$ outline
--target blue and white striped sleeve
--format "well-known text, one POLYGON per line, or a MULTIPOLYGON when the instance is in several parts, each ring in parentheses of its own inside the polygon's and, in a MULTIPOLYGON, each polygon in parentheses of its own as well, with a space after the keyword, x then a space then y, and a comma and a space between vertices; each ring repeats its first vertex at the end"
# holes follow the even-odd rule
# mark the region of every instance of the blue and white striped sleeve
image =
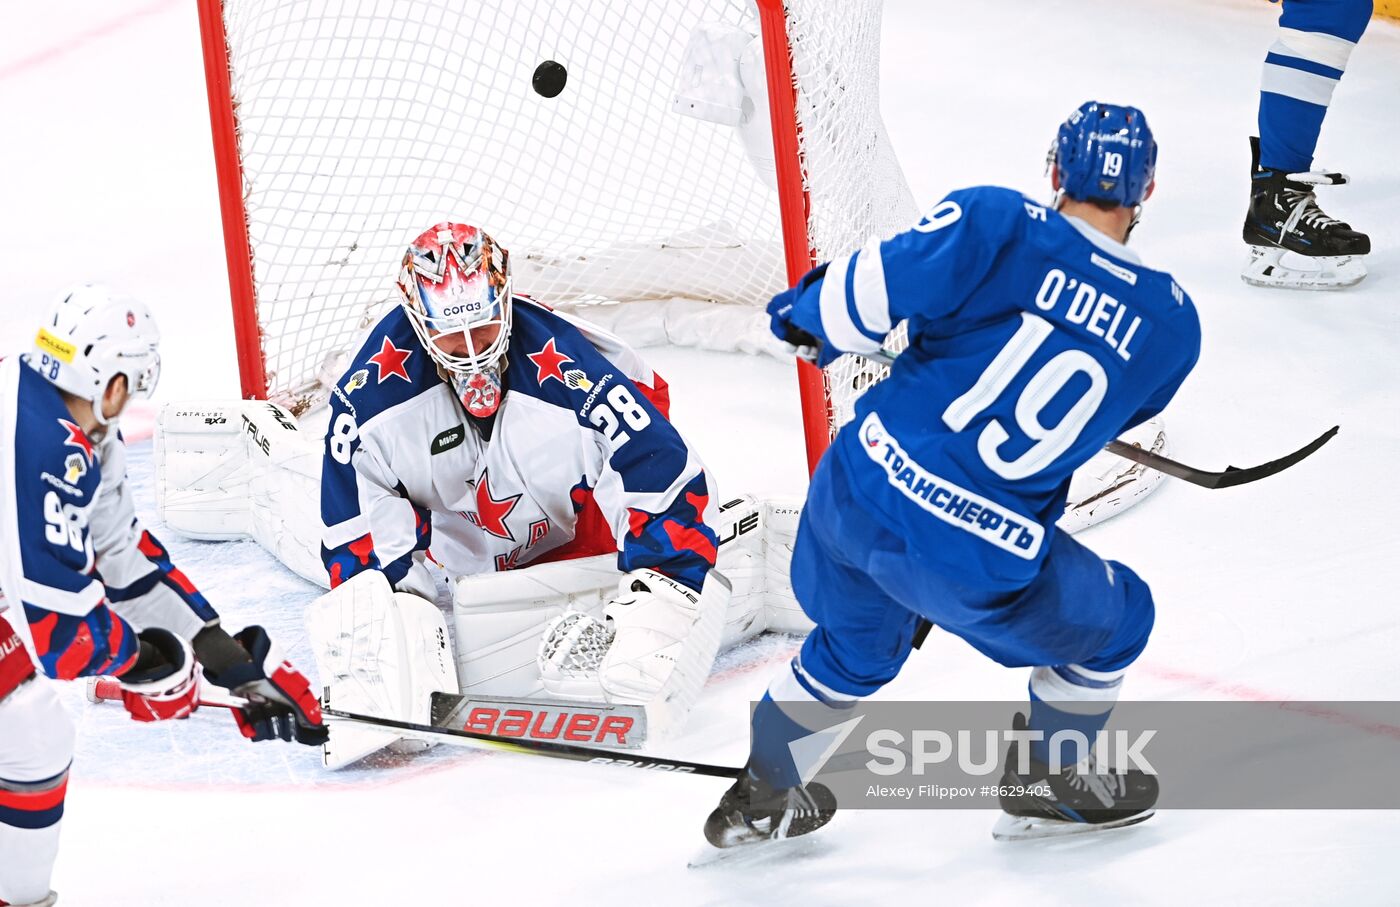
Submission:
POLYGON ((909 230, 885 241, 873 237, 857 253, 832 260, 822 273, 805 278, 791 318, 796 324, 821 336, 830 345, 844 352, 866 353, 878 350, 886 336, 899 321, 918 315, 931 320, 955 311, 978 286, 1005 242, 1015 232, 1017 219, 1024 219, 1025 202, 1016 192, 996 189, 970 189, 952 193, 909 230))
POLYGON ((881 246, 879 239, 872 239, 858 253, 831 261, 820 285, 818 300, 821 323, 828 341, 842 351, 864 353, 878 350, 892 326, 881 246))

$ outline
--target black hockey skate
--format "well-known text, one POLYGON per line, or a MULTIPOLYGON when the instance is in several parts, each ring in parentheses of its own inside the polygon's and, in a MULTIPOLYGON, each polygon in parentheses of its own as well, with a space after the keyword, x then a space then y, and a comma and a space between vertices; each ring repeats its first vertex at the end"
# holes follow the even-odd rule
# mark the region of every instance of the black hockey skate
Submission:
POLYGON ((746 771, 726 793, 705 823, 704 834, 710 845, 723 849, 764 841, 770 841, 801 836, 819 829, 831 820, 837 808, 836 800, 830 789, 819 783, 784 789, 773 789, 746 771))
POLYGON ((1243 238, 1250 247, 1251 258, 1241 276, 1246 282, 1256 286, 1307 289, 1334 289, 1354 285, 1367 275, 1360 257, 1370 253, 1370 237, 1325 214, 1317 205, 1314 187, 1321 185, 1342 185, 1349 181, 1344 174, 1317 172, 1287 173, 1260 168, 1259 138, 1251 137, 1252 173, 1251 200, 1243 231, 1243 238))
MULTIPOLYGON (((1028 756, 1026 774, 1019 773, 1019 743, 1013 743, 1008 750, 999 800, 1004 813, 993 831, 994 839, 1008 841, 1093 832, 1137 824, 1151 817, 1158 797, 1158 783, 1155 776, 1135 769, 1117 773, 1097 765, 1092 758, 1053 774, 1047 764, 1028 756)), ((1018 714, 1013 723, 1014 730, 1026 730, 1026 717, 1018 714)))

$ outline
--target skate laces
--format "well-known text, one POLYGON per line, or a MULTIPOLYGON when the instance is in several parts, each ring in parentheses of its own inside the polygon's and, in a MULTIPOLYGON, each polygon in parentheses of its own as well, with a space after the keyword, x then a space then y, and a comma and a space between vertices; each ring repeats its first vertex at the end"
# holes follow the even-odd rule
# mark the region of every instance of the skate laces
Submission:
POLYGON ((820 809, 805 787, 800 786, 788 789, 783 811, 779 818, 775 833, 776 838, 786 838, 792 824, 796 819, 814 818, 820 813, 820 809))
POLYGON ((797 786, 781 791, 774 790, 751 780, 747 786, 747 809, 742 802, 736 804, 745 824, 756 831, 773 838, 786 838, 794 821, 801 819, 816 818, 822 811, 805 786, 797 786))
POLYGON ((1284 189, 1284 197, 1291 210, 1282 227, 1284 232, 1292 231, 1300 223, 1319 230, 1325 230, 1342 224, 1342 222, 1325 214, 1317 204, 1315 193, 1310 190, 1298 189, 1289 187, 1284 189))
POLYGON ((1119 798, 1127 794, 1127 775, 1109 771, 1100 767, 1094 757, 1090 755, 1075 765, 1062 770, 1061 775, 1073 790, 1090 793, 1106 807, 1114 806, 1119 798))

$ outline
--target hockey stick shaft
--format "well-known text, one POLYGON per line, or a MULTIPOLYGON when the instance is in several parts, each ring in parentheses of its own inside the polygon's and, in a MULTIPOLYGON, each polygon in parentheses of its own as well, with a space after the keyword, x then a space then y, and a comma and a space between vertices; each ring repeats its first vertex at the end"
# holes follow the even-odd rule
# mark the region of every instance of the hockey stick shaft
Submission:
POLYGON ((743 768, 640 755, 629 754, 625 756, 601 749, 520 738, 508 738, 448 727, 441 727, 326 708, 322 714, 329 718, 409 733, 421 738, 438 739, 444 742, 471 741, 474 745, 501 750, 612 766, 715 777, 736 778, 742 774, 743 768))
MULTIPOLYGON (((249 705, 248 701, 234 695, 219 687, 206 687, 198 702, 198 707, 209 708, 239 709, 249 705)), ((90 702, 121 701, 120 683, 113 677, 90 677, 86 696, 90 702)))
MULTIPOLYGON (((1287 469, 1314 453, 1339 432, 1339 426, 1334 426, 1317 438, 1292 453, 1254 467, 1241 468, 1229 466, 1223 471, 1209 471, 1187 465, 1136 446, 1117 440, 1110 441, 1105 448, 1109 452, 1184 481, 1210 489, 1231 487, 1257 481, 1287 469)), ((892 367, 897 357, 883 351, 859 355, 886 367, 892 367)))
MULTIPOLYGON (((600 749, 524 739, 507 738, 464 730, 390 719, 334 709, 326 708, 321 713, 327 718, 404 732, 418 738, 604 765, 714 777, 737 778, 743 772, 742 768, 640 755, 623 755, 600 749)), ((88 689, 88 700, 96 702, 121 700, 119 684, 110 678, 94 678, 88 689)), ((230 694, 220 695, 214 693, 208 697, 200 697, 199 706, 235 709, 247 705, 247 701, 230 694)))

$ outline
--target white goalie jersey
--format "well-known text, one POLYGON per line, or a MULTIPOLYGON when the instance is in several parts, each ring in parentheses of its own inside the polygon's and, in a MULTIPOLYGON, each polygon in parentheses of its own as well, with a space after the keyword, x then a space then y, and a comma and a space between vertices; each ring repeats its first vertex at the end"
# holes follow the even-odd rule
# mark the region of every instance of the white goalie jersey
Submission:
POLYGON ((518 296, 499 410, 487 420, 469 417, 418 342, 408 318, 398 308, 381 318, 334 392, 321 479, 320 511, 325 527, 322 556, 332 587, 365 569, 382 570, 392 585, 403 581, 419 552, 427 552, 453 576, 514 569, 527 563, 616 551, 621 572, 650 567, 699 591, 714 560, 715 537, 706 520, 714 515, 714 490, 701 462, 666 417, 666 387, 631 349, 607 334, 570 321, 518 296))

